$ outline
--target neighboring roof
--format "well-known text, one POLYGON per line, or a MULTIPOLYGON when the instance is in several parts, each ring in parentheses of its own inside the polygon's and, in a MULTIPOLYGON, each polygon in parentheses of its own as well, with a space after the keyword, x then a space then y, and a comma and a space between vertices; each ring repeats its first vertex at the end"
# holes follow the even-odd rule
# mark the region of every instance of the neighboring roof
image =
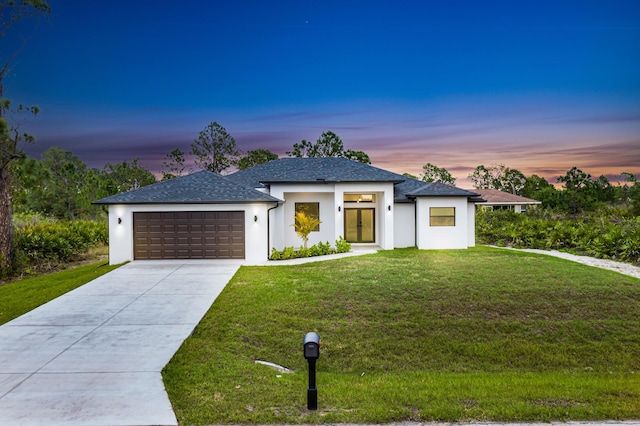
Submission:
POLYGON ((492 189, 474 189, 473 191, 477 193, 486 201, 482 204, 518 205, 527 204, 541 204, 541 202, 536 200, 512 194, 498 190, 492 189))
POLYGON ((327 158, 283 158, 266 163, 228 175, 229 179, 242 184, 256 188, 275 183, 336 183, 379 182, 399 183, 407 179, 403 176, 359 162, 337 157, 329 157, 327 158))
POLYGON ((276 198, 252 188, 232 181, 218 174, 207 171, 201 171, 189 175, 175 178, 157 183, 134 190, 107 197, 94 202, 94 204, 194 204, 227 203, 276 202, 282 202, 276 198))

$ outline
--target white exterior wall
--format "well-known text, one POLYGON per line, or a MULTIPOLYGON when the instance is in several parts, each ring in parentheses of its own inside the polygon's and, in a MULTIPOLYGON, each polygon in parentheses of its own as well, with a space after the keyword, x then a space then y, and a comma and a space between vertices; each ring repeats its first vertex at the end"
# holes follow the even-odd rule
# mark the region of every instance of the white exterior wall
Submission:
POLYGON ((302 239, 296 234, 293 226, 295 213, 295 202, 319 202, 321 223, 319 232, 312 232, 309 236, 309 246, 321 242, 329 241, 333 245, 336 239, 334 230, 335 226, 333 184, 285 184, 283 185, 271 185, 269 194, 274 197, 286 201, 283 205, 271 211, 270 224, 271 247, 281 250, 290 246, 297 248, 303 245, 302 239))
POLYGON ((341 211, 336 228, 337 236, 344 236, 344 209, 350 207, 371 207, 375 208, 375 244, 386 250, 390 250, 394 248, 394 218, 395 210, 393 197, 394 193, 392 183, 367 183, 351 184, 346 183, 342 184, 336 184, 335 195, 336 204, 341 206, 341 211), (344 203, 344 193, 351 193, 376 194, 376 203, 344 203))
POLYGON ((396 248, 415 247, 416 246, 415 209, 415 204, 411 203, 398 203, 394 205, 394 247, 396 248))
POLYGON ((319 226, 319 231, 314 231, 309 234, 308 245, 309 247, 320 242, 328 242, 334 246, 335 239, 335 228, 334 199, 333 194, 329 193, 313 193, 305 192, 303 193, 285 193, 284 196, 286 202, 282 208, 284 216, 284 223, 282 224, 281 231, 284 235, 284 246, 288 247, 292 246, 297 248, 303 245, 303 240, 296 233, 293 225, 295 221, 295 203, 319 203, 319 212, 321 223, 319 226))
POLYGON ((267 225, 267 210, 275 204, 258 203, 254 204, 224 204, 212 205, 208 204, 152 205, 109 205, 109 260, 111 265, 133 260, 133 212, 197 211, 245 211, 245 259, 248 264, 258 264, 268 260, 267 225), (118 224, 118 218, 122 218, 122 223, 118 224), (259 217, 257 221, 253 221, 255 216, 259 217))
POLYGON ((469 204, 466 197, 421 197, 416 200, 417 218, 417 240, 416 244, 419 249, 453 249, 468 248, 469 232, 469 204), (431 227, 429 224, 429 209, 432 207, 455 207, 455 226, 447 226, 431 227))
MULTIPOLYGON (((372 207, 376 209, 375 221, 376 227, 375 233, 376 239, 375 243, 384 249, 394 249, 394 224, 393 183, 353 184, 333 184, 272 184, 269 192, 271 196, 285 201, 284 205, 272 211, 271 216, 271 245, 279 250, 289 246, 298 247, 302 245, 302 240, 296 235, 293 225, 296 202, 320 202, 320 232, 312 232, 309 237, 309 245, 328 241, 333 245, 338 238, 344 235, 344 213, 345 205, 343 201, 345 193, 371 193, 376 194, 376 202, 361 206, 372 207), (392 209, 388 210, 390 204, 392 209)), ((346 205, 356 207, 356 203, 346 205)))

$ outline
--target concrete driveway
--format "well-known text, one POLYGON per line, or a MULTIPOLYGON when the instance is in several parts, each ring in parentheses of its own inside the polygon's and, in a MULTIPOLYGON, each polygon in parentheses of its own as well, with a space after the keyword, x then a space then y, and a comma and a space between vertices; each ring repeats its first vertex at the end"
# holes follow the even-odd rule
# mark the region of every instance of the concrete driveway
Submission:
POLYGON ((147 261, 130 263, 48 303, 0 327, 0 425, 175 425, 177 421, 162 383, 161 370, 193 330, 242 263, 238 261, 147 261))

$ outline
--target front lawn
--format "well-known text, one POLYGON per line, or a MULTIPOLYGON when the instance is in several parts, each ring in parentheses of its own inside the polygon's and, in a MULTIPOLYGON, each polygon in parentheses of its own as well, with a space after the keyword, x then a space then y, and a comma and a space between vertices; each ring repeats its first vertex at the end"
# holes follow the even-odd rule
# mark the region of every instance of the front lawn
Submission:
POLYGON ((640 280, 548 256, 481 247, 467 250, 427 251, 408 249, 381 252, 377 254, 294 266, 242 267, 193 333, 163 372, 167 390, 181 424, 243 423, 310 423, 418 421, 526 421, 627 419, 640 416, 640 280), (321 338, 321 356, 318 362, 318 412, 306 410, 307 365, 302 355, 302 339, 307 331, 317 331, 321 338), (254 362, 263 359, 295 370, 293 374, 282 373, 254 362))

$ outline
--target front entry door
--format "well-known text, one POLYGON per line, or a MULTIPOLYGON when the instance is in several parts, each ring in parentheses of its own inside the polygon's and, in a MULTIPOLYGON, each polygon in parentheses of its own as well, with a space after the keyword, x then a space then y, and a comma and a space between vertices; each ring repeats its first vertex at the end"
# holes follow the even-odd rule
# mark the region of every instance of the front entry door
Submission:
POLYGON ((375 209, 371 208, 345 208, 345 240, 351 243, 375 243, 375 209))

